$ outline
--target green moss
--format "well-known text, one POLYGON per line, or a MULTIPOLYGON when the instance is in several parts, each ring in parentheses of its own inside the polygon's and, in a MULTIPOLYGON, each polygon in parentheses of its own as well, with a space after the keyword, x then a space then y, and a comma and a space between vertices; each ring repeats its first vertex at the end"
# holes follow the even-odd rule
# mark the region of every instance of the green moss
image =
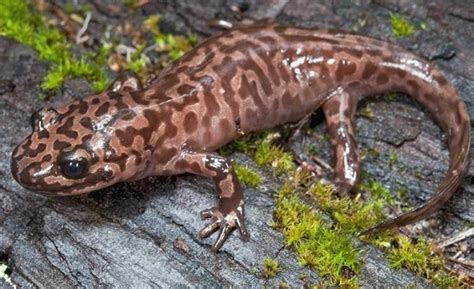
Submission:
POLYGON ((137 0, 122 0, 122 2, 126 7, 131 8, 136 8, 138 4, 139 1, 137 0))
POLYGON ((92 87, 94 91, 101 91, 105 89, 109 82, 107 77, 103 68, 86 60, 75 60, 67 58, 49 70, 41 85, 41 88, 46 91, 54 90, 61 87, 67 77, 80 78, 84 78, 92 81, 92 87))
POLYGON ((389 159, 388 164, 390 167, 394 167, 392 166, 397 163, 398 159, 398 155, 394 152, 393 151, 390 155, 389 159))
POLYGON ((372 198, 375 200, 382 200, 388 203, 389 204, 393 204, 395 200, 394 197, 387 188, 386 188, 379 182, 372 178, 368 178, 368 189, 372 194, 372 198))
POLYGON ((435 284, 440 288, 448 288, 461 287, 461 282, 449 274, 444 268, 445 262, 443 258, 435 254, 429 244, 424 240, 419 240, 415 242, 406 236, 402 235, 398 235, 391 241, 397 245, 389 251, 389 259, 391 267, 398 269, 404 267, 424 277, 434 281, 435 284))
POLYGON ((295 164, 294 164, 292 155, 286 152, 279 146, 274 144, 272 135, 268 135, 267 137, 262 140, 258 142, 255 153, 255 160, 258 165, 265 166, 270 166, 276 169, 277 173, 288 173, 293 172, 296 168, 295 164))
POLYGON ((150 59, 143 53, 146 46, 145 44, 142 44, 137 47, 135 52, 131 55, 130 61, 126 63, 125 68, 126 70, 130 70, 136 73, 138 73, 150 63, 150 59))
POLYGON ((351 245, 351 235, 339 228, 333 229, 323 223, 321 215, 314 210, 308 205, 299 200, 295 191, 296 189, 293 184, 288 182, 283 185, 276 198, 276 208, 275 213, 276 221, 275 226, 284 233, 286 245, 294 247, 298 255, 298 260, 301 265, 311 267, 319 272, 324 276, 328 276, 333 284, 345 287, 357 287, 357 281, 354 275, 358 271, 360 266, 359 259, 359 252, 351 245))
POLYGON ((377 159, 380 157, 380 151, 375 148, 369 148, 368 151, 368 153, 372 158, 377 159))
POLYGON ((370 227, 374 225, 383 219, 382 207, 384 203, 382 199, 378 198, 364 202, 361 198, 361 194, 358 194, 354 199, 347 196, 338 197, 335 193, 332 187, 319 183, 315 183, 308 191, 308 193, 324 211, 330 214, 333 218, 344 231, 351 233, 355 233, 363 229, 370 227))
POLYGON ((311 143, 307 144, 304 148, 304 153, 309 156, 316 155, 318 151, 316 145, 314 143, 311 143))
POLYGON ((197 36, 193 35, 187 36, 176 35, 160 33, 155 36, 155 43, 159 52, 167 52, 169 59, 173 61, 181 57, 186 52, 192 48, 197 42, 197 36))
POLYGON ((258 144, 269 134, 265 131, 261 131, 256 133, 246 134, 238 138, 232 142, 221 148, 219 151, 222 154, 227 155, 233 152, 240 152, 245 153, 250 155, 254 155, 258 144))
POLYGON ((400 200, 403 201, 405 199, 406 199, 408 191, 407 187, 403 185, 399 185, 399 186, 396 192, 400 200))
POLYGON ((287 289, 291 288, 289 284, 287 284, 289 283, 285 281, 281 281, 279 284, 278 288, 281 289, 287 289))
POLYGON ((2 0, 0 3, 0 35, 14 39, 21 43, 32 47, 37 51, 40 59, 53 63, 41 86, 45 90, 52 90, 60 88, 67 77, 78 77, 85 78, 91 82, 94 89, 98 91, 104 88, 107 82, 107 78, 104 70, 99 66, 91 62, 87 59, 78 60, 73 57, 68 44, 65 38, 59 31, 47 24, 45 21, 32 7, 31 1, 2 0))
POLYGON ((390 20, 392 31, 392 35, 398 38, 406 37, 410 36, 414 34, 415 30, 412 24, 405 18, 399 14, 395 13, 390 13, 390 20))
POLYGON ((269 258, 265 258, 263 264, 263 268, 262 273, 264 277, 268 279, 271 278, 275 277, 281 270, 280 265, 276 260, 269 258))
POLYGON ((240 182, 255 188, 259 186, 260 185, 262 181, 262 177, 260 176, 258 172, 246 166, 245 166, 238 164, 234 164, 234 169, 240 182))
POLYGON ((372 109, 372 105, 371 104, 367 104, 359 110, 359 115, 367 119, 372 120, 374 118, 374 114, 372 109))
POLYGON ((397 100, 399 94, 396 92, 391 92, 387 94, 387 101, 389 102, 393 102, 397 100))

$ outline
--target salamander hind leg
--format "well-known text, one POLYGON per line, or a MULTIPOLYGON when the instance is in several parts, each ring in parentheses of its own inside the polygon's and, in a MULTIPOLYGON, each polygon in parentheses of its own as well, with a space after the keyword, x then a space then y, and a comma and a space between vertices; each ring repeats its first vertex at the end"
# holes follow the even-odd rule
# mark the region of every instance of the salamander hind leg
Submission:
POLYGON ((213 153, 202 152, 184 151, 176 164, 178 168, 190 173, 211 177, 215 183, 219 197, 219 204, 215 207, 201 211, 201 217, 205 219, 210 219, 210 223, 198 232, 198 238, 205 238, 219 230, 218 236, 212 248, 214 252, 220 249, 233 229, 238 227, 242 240, 247 241, 249 237, 244 221, 244 206, 243 193, 241 187, 231 163, 225 158, 213 153))
POLYGON ((357 97, 350 94, 339 87, 323 105, 322 108, 325 115, 328 131, 331 141, 331 147, 334 170, 325 180, 334 185, 339 193, 344 194, 349 192, 354 186, 358 180, 360 175, 360 159, 356 141, 354 135, 354 118, 357 107, 357 97))

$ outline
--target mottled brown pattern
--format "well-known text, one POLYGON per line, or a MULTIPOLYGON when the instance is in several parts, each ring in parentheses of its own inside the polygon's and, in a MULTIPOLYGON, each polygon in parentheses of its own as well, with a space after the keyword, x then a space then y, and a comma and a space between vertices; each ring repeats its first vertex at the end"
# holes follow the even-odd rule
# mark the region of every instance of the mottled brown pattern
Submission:
POLYGON ((453 87, 439 71, 424 60, 403 49, 382 41, 335 30, 314 30, 260 23, 252 26, 240 26, 208 39, 165 69, 144 87, 132 73, 122 73, 105 92, 78 100, 57 109, 43 109, 32 116, 32 134, 13 151, 11 167, 13 175, 18 182, 29 189, 56 195, 73 195, 89 192, 123 181, 135 180, 152 175, 180 174, 187 172, 211 177, 214 181, 221 200, 215 208, 203 211, 202 215, 212 221, 198 233, 200 237, 206 237, 219 229, 219 235, 212 249, 217 250, 222 245, 232 228, 238 227, 244 239, 249 238, 245 228, 243 194, 230 161, 211 152, 242 134, 267 128, 289 121, 296 121, 321 107, 326 117, 334 160, 334 174, 326 176, 325 180, 334 184, 343 192, 350 191, 360 175, 360 160, 354 133, 354 116, 358 100, 368 95, 396 91, 408 93, 428 109, 447 135, 451 159, 449 171, 432 199, 416 210, 385 222, 369 231, 407 224, 424 218, 443 205, 452 195, 463 180, 467 170, 470 144, 470 121, 464 104, 453 87), (80 166, 78 171, 70 170, 70 165, 80 166))

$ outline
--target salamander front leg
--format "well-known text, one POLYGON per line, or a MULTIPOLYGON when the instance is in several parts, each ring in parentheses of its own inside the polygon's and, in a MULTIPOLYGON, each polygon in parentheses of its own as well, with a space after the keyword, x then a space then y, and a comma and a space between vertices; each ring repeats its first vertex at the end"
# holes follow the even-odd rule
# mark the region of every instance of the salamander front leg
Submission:
POLYGON ((360 159, 356 141, 354 135, 354 118, 357 107, 357 97, 349 94, 340 87, 329 100, 325 102, 322 107, 325 117, 331 141, 331 147, 333 159, 334 170, 333 174, 329 177, 328 181, 334 185, 340 194, 344 194, 349 192, 353 187, 359 178, 360 174, 360 159))
POLYGON ((239 229, 242 240, 247 241, 249 237, 244 221, 244 206, 243 193, 239 182, 230 161, 225 158, 213 153, 199 152, 183 151, 181 155, 181 159, 176 162, 177 167, 187 172, 210 177, 214 180, 220 200, 218 206, 201 211, 201 217, 206 219, 209 218, 211 222, 205 227, 199 231, 198 238, 206 238, 219 229, 218 236, 212 248, 214 252, 218 251, 234 228, 239 229))

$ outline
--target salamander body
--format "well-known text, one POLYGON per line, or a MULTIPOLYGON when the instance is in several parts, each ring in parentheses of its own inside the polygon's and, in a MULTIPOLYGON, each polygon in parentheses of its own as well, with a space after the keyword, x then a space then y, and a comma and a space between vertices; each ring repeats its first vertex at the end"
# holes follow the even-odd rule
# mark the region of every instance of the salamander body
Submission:
POLYGON ((136 180, 153 175, 171 175, 189 173, 211 177, 215 182, 220 200, 217 206, 202 212, 202 216, 211 218, 211 223, 199 232, 199 237, 206 237, 219 230, 213 249, 218 251, 233 228, 238 228, 244 240, 249 236, 245 227, 243 193, 230 162, 213 151, 243 134, 298 120, 320 108, 325 114, 333 154, 334 172, 325 178, 340 190, 346 192, 354 186, 360 176, 360 160, 354 133, 354 117, 358 101, 366 96, 393 91, 406 92, 428 109, 447 136, 451 162, 447 175, 430 201, 413 211, 384 222, 368 231, 404 225, 426 217, 445 203, 460 185, 467 171, 470 142, 470 120, 464 103, 453 87, 439 71, 426 61, 401 48, 379 40, 332 30, 313 30, 270 24, 261 24, 234 28, 208 39, 165 69, 145 89, 133 75, 123 73, 104 93, 88 96, 59 108, 45 108, 34 114, 31 120, 33 131, 13 152, 11 163, 12 174, 19 183, 28 189, 52 195, 75 195, 90 192, 119 182, 136 180))

